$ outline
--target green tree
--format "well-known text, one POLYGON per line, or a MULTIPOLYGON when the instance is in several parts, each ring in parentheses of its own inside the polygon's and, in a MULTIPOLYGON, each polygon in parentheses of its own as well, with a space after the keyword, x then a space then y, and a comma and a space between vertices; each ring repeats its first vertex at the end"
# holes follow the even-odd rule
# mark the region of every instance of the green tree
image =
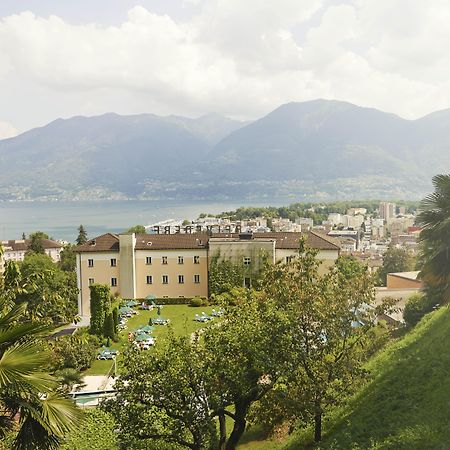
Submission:
POLYGON ((40 231, 36 231, 38 232, 31 233, 29 237, 30 237, 30 244, 29 242, 27 253, 30 253, 45 254, 45 251, 43 241, 45 239, 49 239, 49 236, 45 233, 40 231))
POLYGON ((374 303, 374 292, 373 281, 368 273, 357 266, 350 271, 348 261, 339 260, 334 268, 322 276, 319 271, 320 262, 316 257, 317 251, 307 248, 301 242, 300 255, 288 264, 278 264, 268 271, 264 284, 265 303, 272 303, 278 311, 278 319, 285 324, 284 333, 286 356, 291 366, 284 373, 281 381, 275 389, 286 394, 283 397, 289 401, 281 407, 291 411, 291 414, 314 424, 315 441, 320 441, 322 434, 322 417, 330 406, 341 403, 358 385, 364 373, 363 364, 366 359, 369 346, 368 332, 374 325, 374 319, 379 311, 369 306, 374 303))
POLYGON ((76 254, 74 251, 75 246, 72 244, 66 244, 60 253, 60 260, 58 263, 59 268, 64 271, 69 272, 75 272, 76 268, 76 254))
POLYGON ((78 428, 69 435, 65 443, 61 446, 61 450, 114 450, 118 449, 117 435, 114 430, 116 429, 116 424, 112 416, 100 408, 95 408, 84 411, 82 419, 78 428))
POLYGON ((117 339, 116 338, 116 334, 115 331, 113 314, 114 313, 110 312, 106 314, 104 324, 104 330, 103 334, 105 338, 109 338, 113 340, 117 339))
POLYGON ((389 248, 383 257, 383 263, 378 272, 379 281, 381 285, 385 286, 387 281, 387 274, 391 273, 409 271, 414 269, 415 262, 408 250, 403 248, 389 247, 389 248))
POLYGON ((38 323, 21 323, 26 308, 25 304, 12 306, 0 293, 0 438, 3 438, 8 430, 14 430, 15 438, 12 448, 17 450, 46 449, 56 449, 62 442, 66 434, 75 427, 79 414, 73 402, 59 393, 57 380, 44 372, 50 361, 50 353, 44 349, 43 344, 37 339, 46 329, 38 323))
POLYGON ((63 272, 48 256, 36 253, 29 253, 20 266, 21 282, 26 288, 15 296, 15 301, 19 303, 24 301, 27 305, 27 312, 30 320, 38 321, 39 320, 56 324, 73 321, 77 313, 77 299, 78 291, 75 272, 63 272))
POLYGON ((216 295, 228 292, 235 287, 242 287, 244 279, 244 269, 243 265, 238 265, 227 259, 221 259, 219 255, 212 257, 208 276, 209 290, 210 295, 216 295))
POLYGON ((109 286, 100 284, 94 284, 90 286, 90 308, 91 312, 90 325, 90 332, 98 336, 103 336, 105 324, 105 320, 110 311, 111 306, 110 295, 110 290, 109 286))
POLYGON ((146 230, 144 226, 142 225, 137 225, 130 227, 125 233, 146 234, 146 230))
POLYGON ((420 234, 421 248, 421 257, 422 265, 421 275, 427 289, 427 295, 432 296, 436 298, 436 302, 447 303, 450 298, 450 175, 438 175, 433 178, 434 192, 426 197, 421 203, 420 208, 421 211, 418 217, 418 223, 424 228, 420 234))
POLYGON ((52 354, 50 370, 56 371, 68 368, 76 369, 78 371, 83 371, 90 367, 97 354, 97 349, 99 345, 99 339, 95 336, 77 333, 70 336, 65 336, 57 338, 49 343, 52 354))
POLYGON ((82 245, 86 243, 88 239, 87 237, 87 233, 83 225, 80 225, 78 228, 78 235, 76 239, 76 244, 78 245, 82 245))
POLYGON ((124 448, 139 448, 139 441, 151 440, 158 449, 158 443, 163 442, 171 444, 174 449, 180 447, 195 450, 216 448, 215 423, 210 411, 205 375, 205 360, 201 346, 191 342, 188 337, 177 337, 170 332, 167 340, 156 347, 151 358, 139 353, 136 349, 130 348, 124 360, 125 372, 115 384, 118 391, 117 397, 107 405, 106 409, 113 413, 119 428, 119 438, 124 448))

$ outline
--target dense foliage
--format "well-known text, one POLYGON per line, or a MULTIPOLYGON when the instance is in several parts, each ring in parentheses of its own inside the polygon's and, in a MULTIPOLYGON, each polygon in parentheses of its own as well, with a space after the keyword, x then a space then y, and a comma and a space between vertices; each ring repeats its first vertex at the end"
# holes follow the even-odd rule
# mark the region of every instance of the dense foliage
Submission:
POLYGON ((420 206, 421 211, 418 218, 419 223, 424 227, 420 236, 422 253, 421 257, 422 265, 422 269, 421 274, 427 289, 427 295, 433 298, 435 303, 447 303, 450 299, 450 175, 438 175, 433 178, 433 183, 435 191, 424 199, 420 206))
POLYGON ((110 290, 109 286, 100 284, 94 284, 90 286, 90 309, 91 313, 90 324, 90 329, 91 333, 100 336, 104 336, 105 326, 105 321, 108 316, 112 314, 111 307, 110 290))
POLYGON ((320 275, 316 253, 302 244, 298 257, 289 263, 271 266, 265 273, 261 291, 245 289, 230 290, 237 295, 228 305, 223 319, 206 327, 202 333, 188 338, 178 338, 171 336, 165 344, 159 345, 151 355, 130 348, 124 360, 125 372, 117 384, 119 396, 107 406, 120 426, 119 439, 126 448, 134 448, 136 441, 166 442, 193 449, 207 448, 236 449, 248 422, 251 409, 263 401, 267 410, 276 410, 279 397, 270 395, 274 391, 283 392, 293 407, 282 412, 281 420, 301 419, 314 422, 316 440, 321 439, 321 419, 330 406, 338 404, 355 389, 364 373, 362 366, 372 348, 368 332, 374 328, 373 318, 378 311, 368 306, 374 300, 373 284, 365 269, 350 260, 342 260, 325 275, 320 275))
POLYGON ((386 286, 387 280, 387 274, 390 273, 402 272, 414 270, 415 266, 415 260, 406 248, 397 248, 391 246, 387 251, 383 257, 383 263, 378 272, 378 281, 382 286, 386 286))
POLYGON ((69 438, 60 448, 60 450, 114 450, 118 449, 117 436, 114 431, 115 423, 111 415, 98 408, 83 411, 83 416, 77 430, 70 434, 69 438))
POLYGON ((11 448, 21 450, 56 449, 62 441, 65 435, 74 428, 78 417, 78 412, 71 400, 65 398, 58 390, 58 384, 57 380, 44 372, 50 363, 51 353, 46 351, 39 337, 47 328, 36 322, 23 322, 25 315, 26 304, 14 305, 3 295, 3 286, 0 291, 0 439, 3 439, 7 432, 13 430, 14 438, 11 448))
POLYGON ((75 273, 63 271, 47 255, 38 253, 29 253, 19 265, 13 261, 7 261, 5 269, 5 287, 11 296, 14 289, 14 295, 10 298, 17 304, 26 303, 26 312, 29 320, 55 324, 72 322, 77 315, 77 299, 78 291, 75 273), (13 286, 9 283, 13 280, 16 288, 11 290, 13 286))
POLYGON ((81 371, 90 367, 92 362, 95 358, 99 344, 99 339, 95 336, 79 332, 73 335, 60 337, 49 343, 52 352, 51 369, 54 371, 66 368, 72 368, 81 371))
POLYGON ((435 302, 433 298, 427 295, 419 293, 412 295, 407 301, 403 313, 403 317, 407 325, 412 326, 416 325, 422 318, 426 314, 432 311, 435 306, 435 302))

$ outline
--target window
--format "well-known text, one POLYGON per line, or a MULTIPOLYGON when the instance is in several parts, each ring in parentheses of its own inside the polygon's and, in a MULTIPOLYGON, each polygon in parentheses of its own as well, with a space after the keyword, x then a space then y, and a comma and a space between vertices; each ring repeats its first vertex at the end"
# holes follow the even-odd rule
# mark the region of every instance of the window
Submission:
POLYGON ((293 258, 293 256, 286 256, 286 263, 288 264, 292 262, 293 258))
POLYGON ((251 288, 251 278, 247 277, 245 277, 244 280, 244 287, 247 288, 251 288))
POLYGON ((163 275, 162 278, 162 283, 164 284, 168 284, 169 280, 169 279, 168 275, 163 275))
POLYGON ((251 263, 251 258, 249 257, 244 257, 243 260, 243 262, 245 266, 249 266, 251 263))
POLYGON ((200 275, 196 274, 195 276, 194 274, 194 283, 198 284, 199 282, 200 284, 200 275))
POLYGON ((111 268, 112 267, 116 267, 117 263, 117 260, 114 258, 113 257, 110 261, 111 268))
POLYGON ((183 264, 184 262, 184 260, 183 256, 178 256, 178 264, 183 264))
POLYGON ((117 285, 117 278, 111 278, 111 285, 112 287, 116 287, 117 285))
POLYGON ((89 286, 93 285, 95 281, 94 282, 94 278, 89 278, 88 282, 89 286))
POLYGON ((151 277, 150 275, 146 277, 146 280, 147 284, 152 284, 152 275, 151 277))
POLYGON ((164 265, 168 263, 167 260, 167 256, 163 256, 162 259, 162 264, 164 264, 164 265))
POLYGON ((178 278, 178 283, 180 284, 184 284, 184 275, 179 275, 178 278))
POLYGON ((200 256, 194 256, 194 264, 199 264, 200 262, 200 256))
POLYGON ((146 265, 151 265, 152 263, 152 257, 148 257, 147 255, 146 260, 146 265))
POLYGON ((94 260, 92 259, 88 259, 88 267, 94 267, 94 260))

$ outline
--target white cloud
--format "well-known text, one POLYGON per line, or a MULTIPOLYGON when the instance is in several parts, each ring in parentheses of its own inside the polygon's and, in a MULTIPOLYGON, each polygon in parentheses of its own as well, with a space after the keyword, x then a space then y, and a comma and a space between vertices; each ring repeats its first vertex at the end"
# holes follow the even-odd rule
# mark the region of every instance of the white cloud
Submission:
POLYGON ((4 121, 0 121, 0 140, 3 139, 10 138, 16 136, 18 133, 16 129, 8 122, 4 121))
POLYGON ((129 10, 127 19, 120 26, 73 25, 56 16, 38 17, 30 11, 0 19, 0 96, 11 100, 0 104, 0 116, 24 128, 61 116, 99 113, 109 110, 125 113, 149 111, 161 114, 170 113, 197 115, 209 111, 247 118, 257 117, 288 101, 299 101, 322 97, 341 99, 398 113, 407 117, 415 117, 450 105, 450 59, 446 56, 450 43, 450 3, 443 0, 428 2, 420 0, 343 0, 341 5, 327 0, 210 0, 206 2, 184 0, 197 7, 199 14, 183 22, 176 21, 167 15, 159 15, 139 6, 129 10))

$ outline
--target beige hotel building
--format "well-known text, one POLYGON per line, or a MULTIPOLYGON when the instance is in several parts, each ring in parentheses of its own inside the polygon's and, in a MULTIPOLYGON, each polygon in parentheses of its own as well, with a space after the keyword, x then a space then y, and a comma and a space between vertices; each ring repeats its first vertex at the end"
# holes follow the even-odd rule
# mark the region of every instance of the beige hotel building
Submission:
MULTIPOLYGON (((91 240, 75 249, 77 253, 77 276, 79 292, 79 315, 86 318, 90 317, 90 285, 96 283, 109 285, 112 293, 127 299, 144 299, 151 294, 158 298, 191 298, 195 296, 208 297, 208 269, 212 258, 226 259, 248 266, 248 273, 259 268, 262 253, 270 262, 286 261, 296 255, 302 233, 278 232, 276 233, 227 233, 214 234, 200 233, 154 234, 117 234, 108 233, 91 240)), ((332 239, 315 232, 306 233, 307 245, 318 250, 317 258, 322 261, 321 270, 325 270, 332 265, 339 255, 339 247, 332 239)), ((251 286, 251 275, 243 278, 243 286, 251 286)))

